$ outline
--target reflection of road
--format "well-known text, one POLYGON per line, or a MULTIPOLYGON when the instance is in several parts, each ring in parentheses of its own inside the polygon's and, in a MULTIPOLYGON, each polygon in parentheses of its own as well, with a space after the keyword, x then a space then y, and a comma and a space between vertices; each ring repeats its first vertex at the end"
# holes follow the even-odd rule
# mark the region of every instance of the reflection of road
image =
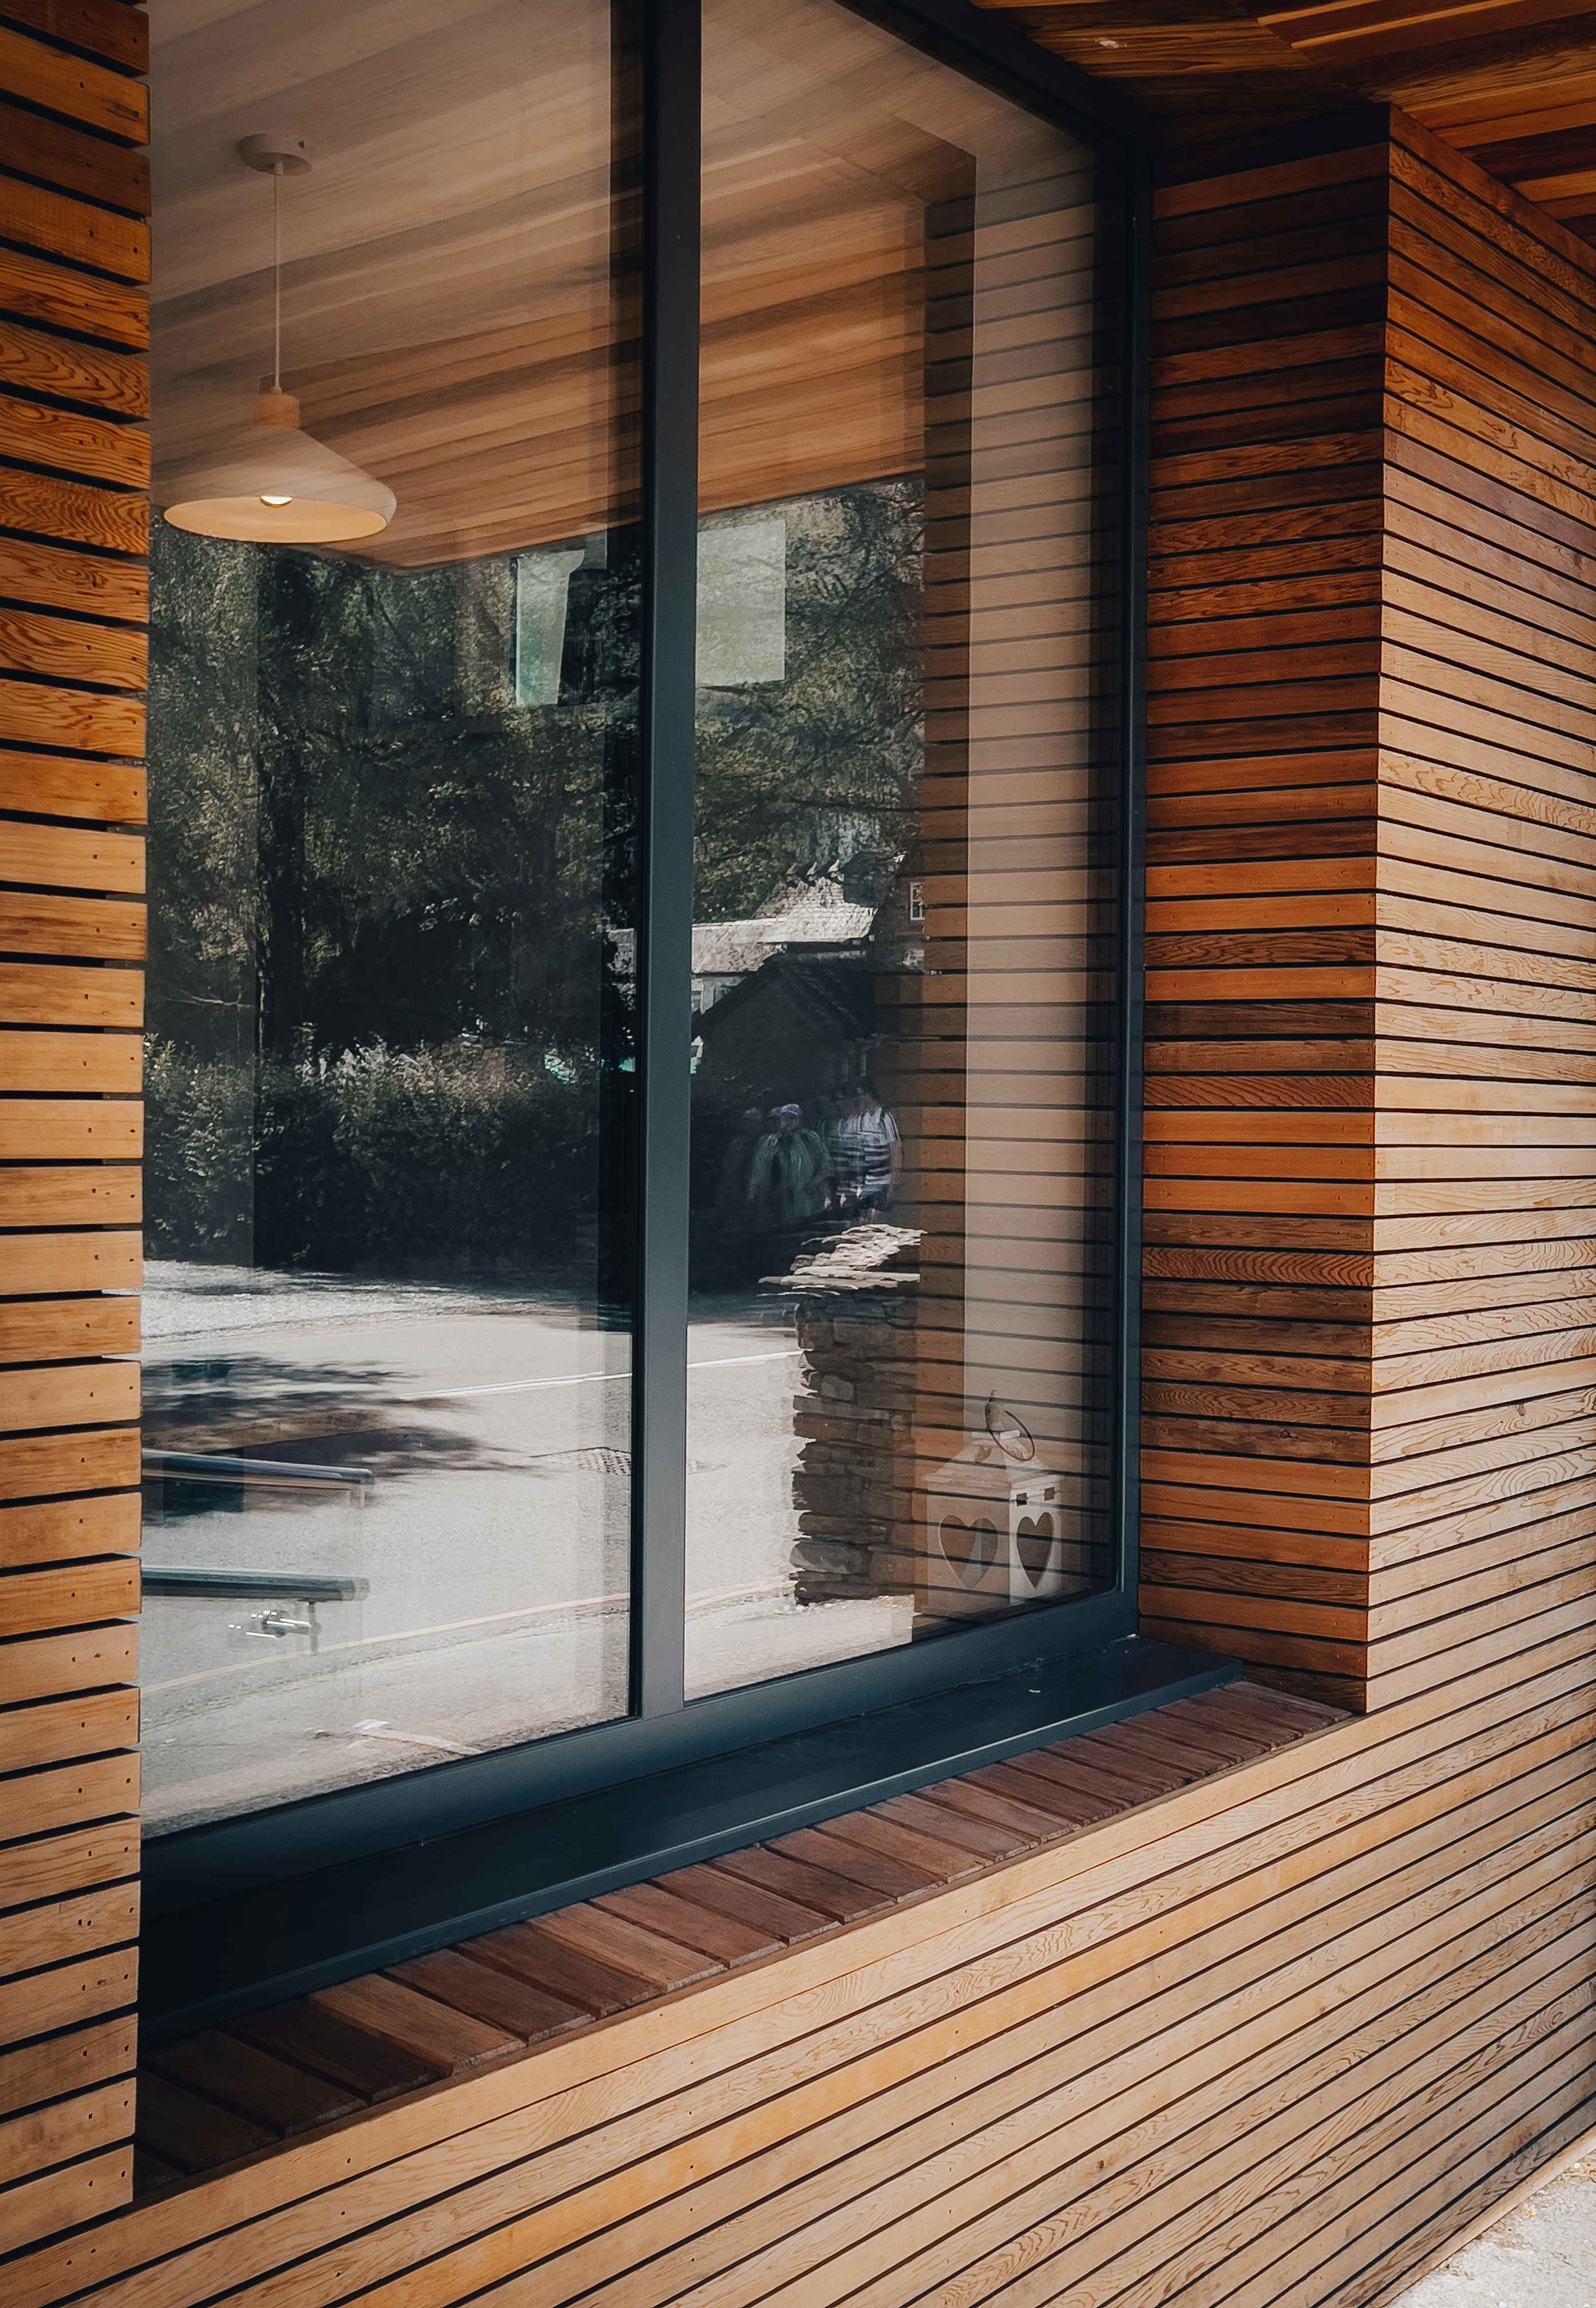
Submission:
MULTIPOLYGON (((370 1503, 254 1491, 216 1498, 167 1486, 167 1518, 146 1530, 150 1563, 356 1575, 370 1584, 365 1602, 322 1606, 320 1654, 303 1638, 239 1635, 252 1604, 153 1599, 145 1616, 145 1740, 151 1821, 172 1826, 604 1718, 625 1707, 630 1338, 583 1325, 572 1306, 501 1290, 251 1275, 240 1270, 155 1266, 146 1305, 147 1433, 164 1447, 373 1468, 370 1503)), ((735 1302, 692 1333, 694 1537, 690 1557, 690 1644, 696 1689, 715 1689, 878 1643, 876 1606, 798 1611, 786 1598, 792 1539, 791 1335, 751 1303, 735 1302), (844 1641, 838 1618, 868 1618, 844 1641)))

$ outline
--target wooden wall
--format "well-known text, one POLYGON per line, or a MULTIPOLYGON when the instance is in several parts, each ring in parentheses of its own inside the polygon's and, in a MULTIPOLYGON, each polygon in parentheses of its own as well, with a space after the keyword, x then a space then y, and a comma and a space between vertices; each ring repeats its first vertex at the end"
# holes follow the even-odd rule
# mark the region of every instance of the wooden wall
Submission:
MULTIPOLYGON (((73 1432, 3 1446, 40 1503, 6 1505, 8 1596, 49 1563, 67 1632, 18 1621, 9 1821, 13 1978, 0 2008, 35 2040, 0 2068, 47 2106, 0 2137, 63 2171, 0 2197, 47 2239, 4 2269, 6 2306, 495 2306, 967 2308, 1378 2308, 1468 2225, 1596 2123, 1595 1691, 1579 1282, 1586 1157, 1582 673, 1590 531, 1580 427, 1596 314, 1589 258, 1399 121, 1394 142, 1280 168, 1229 161, 1165 200, 1159 512, 1155 1027, 1151 1240, 1149 1617, 1374 1710, 1153 1801, 992 1873, 209 2179, 76 2226, 121 2185, 114 2090, 127 2054, 126 1894, 124 1637, 109 1598, 124 1597, 131 1458, 82 1337, 53 1383, 30 1330, 24 1425, 73 1432), (99 1742, 99 1761, 24 1744, 32 1725, 99 1742)), ((125 938, 131 746, 111 606, 132 612, 130 498, 34 455, 20 470, 33 606, 4 616, 9 647, 106 652, 30 665, 5 690, 10 727, 8 858, 30 858, 4 978, 47 1065, 126 1045, 37 1003, 132 984, 90 930, 125 938)), ((90 1260, 123 1255, 113 1096, 6 1109, 8 1127, 44 1130, 4 1176, 42 1318, 107 1321, 90 1260)), ((5 296, 35 298, 4 343, 47 387, 15 398, 103 444, 133 371, 106 316, 133 309, 78 240, 76 264, 30 254, 5 296)), ((0 55, 56 62, 64 51, 0 27, 0 55)), ((74 30, 116 20, 121 0, 78 0, 74 30)), ((61 1102, 62 1073, 16 1087, 61 1102)))
POLYGON ((1596 1924, 1589 1606, 1566 1606, 1535 1632, 1506 1626, 1482 1646, 1466 1692, 1443 1686, 1189 1786, 1018 1861, 437 2088, 183 2189, 39 2251, 5 2270, 6 2308, 194 2308, 214 2300, 246 2308, 454 2308, 472 2299, 500 2308, 1374 2308, 1451 2237, 1596 2122, 1596 1924))
POLYGON ((1596 892, 1591 752, 1596 262, 1590 248, 1397 115, 1391 143, 1199 177, 1164 194, 1156 403, 1144 1609, 1152 1632, 1242 1656, 1281 1682, 1356 1706, 1382 1704, 1453 1675, 1504 1618, 1587 1591, 1594 1494, 1580 1455, 1592 1436, 1591 1287, 1596 892))
POLYGON ((147 449, 144 290, 147 260, 142 15, 119 0, 4 0, 0 7, 0 2252, 124 2201, 130 2192, 137 1893, 135 1628, 138 1535, 137 1299, 139 1271, 139 1110, 142 932, 142 708, 147 449))

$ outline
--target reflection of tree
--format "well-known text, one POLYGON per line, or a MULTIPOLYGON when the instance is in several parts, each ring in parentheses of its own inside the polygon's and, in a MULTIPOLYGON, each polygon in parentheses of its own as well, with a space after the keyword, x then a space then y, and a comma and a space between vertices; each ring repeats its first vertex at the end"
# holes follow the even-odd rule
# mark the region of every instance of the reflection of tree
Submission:
POLYGON ((221 1005, 240 1015, 258 999, 260 1048, 279 1057, 382 1042, 405 1048, 463 1034, 594 1047, 603 971, 602 919, 622 884, 630 826, 631 730, 635 718, 635 582, 626 565, 606 573, 586 622, 589 668, 573 702, 518 709, 509 680, 513 564, 462 564, 414 574, 329 558, 194 539, 161 526, 158 531, 152 672, 157 940, 153 976, 163 1025, 195 1046, 215 1046, 191 1011, 221 1005))
MULTIPOLYGON (((152 664, 151 1229, 168 1254, 342 1266, 373 1259, 545 1257, 562 1227, 621 1205, 620 1115, 629 1092, 632 993, 628 948, 605 934, 631 923, 639 593, 635 540, 617 534, 571 573, 558 703, 522 707, 514 694, 514 557, 406 573, 348 559, 192 538, 157 525, 152 664)), ((848 488, 786 507, 785 680, 699 695, 699 919, 743 915, 869 848, 898 851, 919 764, 919 483, 907 479, 848 488)))
POLYGON ((630 1036, 631 994, 605 925, 628 917, 637 664, 635 557, 614 539, 609 567, 586 572, 579 656, 558 705, 519 708, 511 687, 512 561, 458 564, 413 574, 326 557, 193 538, 158 527, 152 660, 151 1227, 157 1245, 178 1255, 341 1264, 400 1257, 546 1255, 551 1233, 594 1204, 601 1148, 600 1045, 617 1061, 630 1036))
POLYGON ((901 848, 904 812, 920 773, 920 483, 907 479, 846 489, 786 505, 786 679, 782 685, 699 694, 695 917, 702 922, 756 915, 794 884, 828 872, 864 841, 879 838, 901 848))
POLYGON ((262 750, 266 792, 296 796, 301 854, 295 856, 296 805, 262 817, 262 883, 285 894, 280 954, 276 911, 269 917, 262 1045, 275 1055, 383 1042, 404 1048, 465 1034, 591 1051, 597 1041, 607 848, 625 835, 613 800, 634 710, 635 661, 628 662, 614 596, 632 590, 614 577, 595 608, 605 671, 574 703, 519 709, 510 686, 513 567, 509 562, 462 564, 416 575, 285 555, 269 560, 262 579, 262 750))

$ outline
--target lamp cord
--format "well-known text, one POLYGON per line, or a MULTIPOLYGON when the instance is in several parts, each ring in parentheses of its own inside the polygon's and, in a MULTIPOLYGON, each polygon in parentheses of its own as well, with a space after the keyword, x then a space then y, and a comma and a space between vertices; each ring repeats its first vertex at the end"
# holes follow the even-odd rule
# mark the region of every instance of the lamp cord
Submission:
POLYGON ((280 160, 274 164, 272 170, 273 197, 274 346, 273 392, 280 392, 281 293, 280 186, 283 170, 280 160))

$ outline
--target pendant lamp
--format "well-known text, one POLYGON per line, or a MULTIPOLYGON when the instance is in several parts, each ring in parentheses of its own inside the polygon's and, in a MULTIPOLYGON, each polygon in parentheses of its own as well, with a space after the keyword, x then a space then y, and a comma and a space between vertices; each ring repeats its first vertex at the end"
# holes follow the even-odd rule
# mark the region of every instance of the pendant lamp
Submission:
POLYGON ((376 535, 387 527, 396 509, 396 497, 385 485, 301 429, 298 400, 281 387, 281 275, 280 190, 283 176, 308 173, 313 157, 303 140, 273 133, 249 136, 236 148, 245 165, 273 178, 274 362, 271 388, 255 396, 252 418, 202 458, 157 474, 156 499, 167 523, 187 531, 221 538, 286 545, 344 543, 376 535))

